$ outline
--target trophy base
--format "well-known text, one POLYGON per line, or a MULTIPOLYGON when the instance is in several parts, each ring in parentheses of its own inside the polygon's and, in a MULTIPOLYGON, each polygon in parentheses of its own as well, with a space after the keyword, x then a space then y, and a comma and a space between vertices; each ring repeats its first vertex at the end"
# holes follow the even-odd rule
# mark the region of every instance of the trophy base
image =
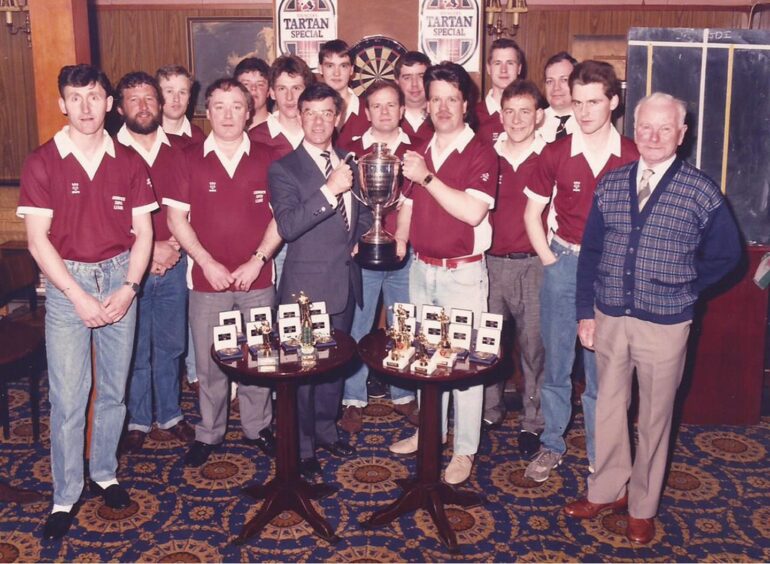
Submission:
POLYGON ((393 270, 397 268, 402 261, 396 254, 396 242, 392 241, 387 243, 369 243, 362 240, 358 242, 358 252, 355 257, 356 262, 362 267, 371 270, 393 270))

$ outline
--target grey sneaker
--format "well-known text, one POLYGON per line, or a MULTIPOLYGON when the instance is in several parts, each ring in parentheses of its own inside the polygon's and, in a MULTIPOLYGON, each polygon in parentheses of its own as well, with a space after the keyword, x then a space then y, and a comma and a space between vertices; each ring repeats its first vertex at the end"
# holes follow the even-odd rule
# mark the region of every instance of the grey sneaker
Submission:
POLYGON ((525 477, 539 483, 546 481, 550 474, 551 470, 559 466, 562 461, 562 455, 545 448, 541 448, 538 453, 528 466, 525 472, 525 477))

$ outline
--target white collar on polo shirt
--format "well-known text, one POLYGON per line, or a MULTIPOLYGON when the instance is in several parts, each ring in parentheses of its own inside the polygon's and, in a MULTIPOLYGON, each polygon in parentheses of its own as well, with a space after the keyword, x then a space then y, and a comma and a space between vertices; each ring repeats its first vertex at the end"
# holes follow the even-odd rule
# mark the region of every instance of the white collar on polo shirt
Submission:
POLYGON ((297 148, 304 138, 304 133, 301 129, 298 134, 293 134, 284 128, 278 118, 278 111, 269 114, 266 121, 268 130, 271 138, 275 139, 278 135, 283 134, 295 150, 297 148))
POLYGON ((571 135, 571 156, 573 157, 582 154, 591 169, 594 176, 597 177, 611 156, 620 156, 621 152, 621 142, 620 135, 614 126, 610 125, 611 129, 607 145, 604 151, 600 154, 591 154, 587 149, 582 132, 579 128, 571 135))
POLYGON ((487 94, 485 98, 485 103, 487 111, 490 116, 497 112, 497 113, 501 112, 501 106, 500 102, 494 99, 492 89, 490 89, 487 94))
POLYGON ((360 110, 360 101, 358 97, 351 88, 348 87, 349 99, 346 110, 346 114, 348 117, 352 114, 358 115, 360 110))
POLYGON ((135 138, 124 123, 116 136, 118 141, 125 146, 132 147, 143 159, 149 166, 153 165, 160 150, 161 144, 172 145, 162 127, 158 127, 156 137, 152 147, 147 151, 135 138))
POLYGON ((419 110, 419 112, 410 112, 407 107, 404 114, 404 118, 409 124, 415 132, 420 128, 426 119, 428 119, 428 115, 426 109, 419 110))
POLYGON ((494 145, 495 151, 511 165, 514 171, 534 153, 539 155, 543 149, 547 144, 542 137, 536 135, 526 151, 514 158, 511 158, 506 149, 507 141, 507 133, 502 131, 494 145))
POLYGON ((103 142, 100 148, 91 159, 87 158, 71 139, 69 135, 69 124, 54 135, 54 142, 62 159, 63 159, 71 153, 86 172, 90 180, 92 181, 102 161, 105 154, 115 158, 115 149, 113 140, 105 130, 103 130, 103 142))
POLYGON ((220 162, 232 180, 243 154, 249 155, 251 144, 248 136, 244 131, 242 135, 242 140, 231 160, 220 149, 212 131, 204 142, 203 149, 203 156, 207 156, 210 152, 214 151, 220 162))
POLYGON ((462 152, 475 135, 470 126, 466 123, 463 130, 454 138, 452 142, 440 155, 436 146, 437 134, 434 134, 430 142, 429 147, 431 154, 431 159, 437 173, 450 154, 455 150, 462 152))
MULTIPOLYGON (((395 140, 387 144, 388 149, 390 150, 391 154, 395 154, 398 147, 402 144, 410 144, 410 139, 400 127, 398 129, 398 135, 395 140)), ((377 142, 374 138, 371 127, 361 136, 362 145, 364 150, 368 149, 373 144, 377 142)))

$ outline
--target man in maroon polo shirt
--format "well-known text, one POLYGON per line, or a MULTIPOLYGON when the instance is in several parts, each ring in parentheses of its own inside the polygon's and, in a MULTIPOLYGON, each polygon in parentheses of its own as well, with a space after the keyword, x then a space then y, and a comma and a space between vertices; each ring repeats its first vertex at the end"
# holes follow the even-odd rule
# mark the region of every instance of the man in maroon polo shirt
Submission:
POLYGON ((370 124, 364 110, 364 100, 355 95, 349 84, 354 72, 348 44, 344 40, 336 39, 324 43, 319 50, 319 66, 323 82, 333 88, 343 98, 344 111, 337 126, 333 145, 347 151, 354 136, 360 136, 369 128, 370 124))
POLYGON ((162 125, 164 132, 181 137, 187 143, 196 143, 204 140, 205 134, 201 128, 191 123, 186 115, 189 105, 193 84, 192 76, 186 68, 180 65, 169 65, 158 68, 155 77, 159 84, 164 99, 162 125))
MULTIPOLYGON (((538 483, 547 480, 552 469, 560 465, 566 449, 564 435, 571 416, 571 373, 574 360, 577 333, 575 301, 577 264, 583 232, 598 180, 604 173, 638 158, 638 153, 632 140, 620 136, 611 121, 612 112, 619 104, 620 85, 610 64, 596 61, 586 61, 576 66, 569 78, 573 107, 580 130, 546 146, 539 159, 538 170, 524 191, 528 198, 524 219, 529 238, 545 268, 541 297, 541 330, 546 353, 545 376, 541 390, 541 403, 545 424, 540 440, 540 450, 527 469, 525 475, 538 483), (553 193, 557 227, 549 246, 542 215, 553 193)), ((594 468, 594 425, 597 387, 594 352, 582 349, 587 385, 582 400, 589 468, 594 468)))
POLYGON ((249 136, 252 141, 269 145, 272 149, 274 159, 279 159, 296 149, 302 141, 304 136, 298 105, 299 97, 306 87, 314 81, 313 73, 302 59, 293 55, 286 55, 277 58, 269 68, 269 93, 274 102, 274 112, 268 115, 264 122, 249 130, 249 136))
POLYGON ((485 98, 477 103, 476 114, 478 121, 478 135, 487 142, 494 143, 503 129, 500 113, 501 96, 504 89, 521 74, 525 64, 524 52, 513 39, 499 38, 492 42, 487 60, 487 69, 492 85, 485 98))
MULTIPOLYGON (((270 207, 267 189, 267 172, 271 159, 269 148, 252 143, 244 131, 254 102, 245 87, 233 79, 219 79, 206 89, 207 116, 212 126, 212 132, 203 143, 188 146, 185 150, 185 173, 180 179, 177 192, 162 199, 168 207, 169 226, 173 234, 193 260, 190 317, 200 389, 199 396, 201 421, 196 427, 196 439, 185 458, 186 466, 201 466, 223 440, 226 432, 229 389, 227 376, 216 366, 209 353, 214 326, 218 325, 218 313, 238 308, 246 319, 251 307, 273 306, 275 292, 270 258, 280 243, 270 207)), ((274 440, 269 427, 272 416, 270 389, 257 386, 240 386, 238 394, 245 442, 270 454, 274 449, 274 440)))
POLYGON ((34 151, 23 164, 18 215, 24 218, 30 252, 47 278, 45 328, 51 410, 51 466, 54 490, 52 511, 45 523, 42 534, 45 540, 59 539, 68 533, 83 486, 83 465, 86 411, 92 379, 91 343, 94 347, 96 396, 90 447, 89 471, 93 487, 111 509, 124 509, 132 503, 128 493, 116 480, 117 461, 116 452, 125 417, 124 394, 133 347, 136 316, 134 299, 149 261, 152 245, 152 224, 149 213, 158 207, 143 161, 133 151, 113 142, 104 129, 105 116, 112 106, 111 86, 103 72, 89 65, 64 66, 59 73, 59 107, 70 122, 55 137, 34 151))
MULTIPOLYGON (((460 65, 446 62, 429 68, 425 76, 429 112, 435 129, 432 140, 418 149, 405 153, 403 175, 414 184, 399 213, 397 238, 405 239, 404 232, 408 226, 408 238, 414 250, 414 258, 410 272, 410 301, 419 307, 427 304, 445 307, 448 313, 452 307, 473 310, 474 325, 478 327, 480 314, 487 309, 488 281, 484 253, 490 246, 492 234, 488 211, 494 206, 498 173, 497 155, 491 145, 482 141, 466 123, 469 111, 468 104, 472 83, 468 74, 460 65)), ((464 390, 454 390, 455 404, 454 455, 443 476, 447 483, 456 484, 468 479, 479 443, 483 398, 483 385, 479 384, 464 390)), ((416 451, 418 441, 417 434, 391 445, 391 451, 398 454, 408 454, 416 451)), ((444 394, 443 426, 445 435, 448 394, 444 394)))
MULTIPOLYGON (((184 443, 194 440, 194 430, 184 420, 180 404, 180 361, 184 353, 187 341, 186 328, 187 292, 186 279, 186 260, 181 260, 180 247, 168 229, 166 209, 162 208, 152 214, 154 243, 149 274, 144 277, 137 307, 137 337, 127 397, 129 415, 128 430, 123 445, 123 452, 135 452, 140 450, 155 420, 158 427, 184 443)), ((116 88, 117 111, 125 120, 116 137, 118 142, 133 149, 146 163, 158 200, 171 189, 180 173, 182 142, 177 138, 172 142, 160 126, 162 98, 158 84, 153 77, 143 72, 132 72, 122 77, 116 88)))
POLYGON ((268 102, 269 78, 269 65, 263 60, 257 57, 246 57, 237 64, 234 70, 233 77, 243 85, 250 94, 254 102, 254 112, 250 122, 248 128, 252 129, 260 124, 265 122, 269 115, 268 102))
MULTIPOLYGON (((373 125, 359 138, 352 140, 351 149, 359 159, 372 151, 375 143, 384 143, 392 154, 402 159, 406 151, 413 148, 408 137, 399 126, 404 110, 404 95, 396 84, 390 81, 376 81, 368 87, 365 95, 367 115, 373 125)), ((362 267, 363 305, 355 308, 350 335, 357 341, 370 332, 375 320, 380 292, 383 296, 383 307, 386 311, 389 326, 392 321, 392 307, 395 302, 405 303, 409 301, 409 291, 408 287, 411 258, 409 256, 392 270, 373 270, 362 267)), ((339 423, 340 428, 351 434, 362 430, 362 409, 368 405, 367 379, 370 371, 362 364, 346 379, 342 401, 343 413, 339 423)), ((411 415, 416 407, 414 392, 391 385, 390 392, 395 412, 407 416, 411 415)), ((392 210, 385 217, 383 228, 390 234, 396 234, 397 211, 392 210)), ((403 258, 407 253, 407 240, 398 241, 397 254, 403 258)))
MULTIPOLYGON (((543 418, 540 408, 540 388, 542 384, 544 364, 544 352, 540 331, 540 302, 539 297, 542 281, 542 265, 529 240, 524 225, 523 216, 527 201, 524 191, 536 169, 539 156, 546 144, 536 133, 537 126, 542 120, 546 101, 535 85, 527 80, 516 80, 503 90, 501 101, 503 132, 499 135, 494 147, 500 158, 500 178, 495 210, 491 214, 493 229, 492 245, 487 254, 490 287, 489 311, 506 317, 512 317, 524 379, 523 412, 518 440, 519 451, 526 456, 534 454, 539 448, 539 434, 543 427, 543 418)), ((490 429, 502 423, 506 412, 503 397, 505 380, 486 385, 482 425, 490 429)))
POLYGON ((426 109, 427 103, 423 79, 425 72, 431 65, 430 59, 423 53, 416 51, 410 51, 399 57, 394 68, 395 79, 404 94, 405 108, 404 115, 400 124, 402 129, 414 145, 430 141, 433 135, 433 126, 426 109))

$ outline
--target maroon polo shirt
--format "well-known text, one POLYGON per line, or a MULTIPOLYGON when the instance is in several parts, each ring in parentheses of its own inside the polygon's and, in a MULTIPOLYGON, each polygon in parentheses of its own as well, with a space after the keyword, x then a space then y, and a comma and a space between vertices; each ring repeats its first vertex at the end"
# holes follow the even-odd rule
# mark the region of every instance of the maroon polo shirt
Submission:
POLYGON ((524 213, 528 199, 524 192, 525 187, 530 184, 530 180, 537 169, 539 154, 545 146, 545 142, 536 137, 532 145, 530 154, 514 168, 513 163, 502 154, 504 137, 494 146, 499 156, 500 167, 499 182, 495 208, 490 215, 493 231, 493 239, 489 253, 493 255, 506 255, 512 253, 535 253, 527 234, 524 222, 524 213))
POLYGON ((476 114, 478 121, 477 135, 484 141, 494 145, 498 137, 504 130, 501 120, 500 112, 496 111, 490 114, 487 107, 485 98, 477 103, 476 108, 476 114))
POLYGON ((414 129, 406 117, 402 118, 400 125, 402 129, 412 142, 412 144, 416 146, 430 141, 434 133, 434 129, 430 118, 426 116, 419 126, 416 131, 414 129))
MULTIPOLYGON (((243 154, 231 179, 215 151, 211 151, 204 155, 204 143, 191 145, 184 149, 185 169, 175 190, 163 200, 163 204, 190 211, 189 221, 203 247, 220 263, 231 272, 251 259, 258 247, 273 216, 270 208, 267 178, 268 168, 273 160, 270 148, 250 142, 249 154, 243 154)), ((195 262, 192 271, 192 290, 203 292, 215 292, 204 276, 202 268, 195 262)), ((268 261, 248 290, 267 288, 272 285, 272 261, 268 261)))
MULTIPOLYGON (((182 173, 183 159, 184 159, 183 150, 187 143, 178 136, 166 135, 171 145, 161 143, 160 148, 152 164, 142 159, 148 168, 150 178, 152 182, 156 197, 159 202, 168 195, 174 193, 174 187, 182 173)), ((166 206, 160 206, 152 215, 154 237, 155 241, 168 241, 172 236, 168 227, 166 206)), ((132 151, 136 149, 129 147, 132 151)), ((142 158, 141 154, 136 153, 142 158)))
POLYGON ((579 152, 573 156, 573 142, 576 148, 582 146, 581 138, 576 141, 572 138, 582 134, 569 135, 547 145, 541 154, 537 169, 525 191, 529 197, 541 201, 547 201, 551 196, 555 184, 556 194, 553 203, 556 213, 557 235, 569 243, 580 244, 595 190, 599 178, 608 171, 638 159, 639 154, 633 141, 614 132, 613 136, 619 137, 619 155, 610 154, 602 169, 595 175, 584 154, 579 152))
MULTIPOLYGON (((488 249, 491 241, 491 227, 487 217, 475 228, 447 213, 421 184, 413 183, 408 195, 413 207, 410 228, 410 242, 417 253, 434 258, 452 258, 478 254, 488 249)), ((491 209, 494 205, 498 176, 498 159, 493 147, 474 136, 462 147, 453 149, 438 169, 434 163, 431 144, 424 145, 417 151, 423 154, 429 171, 452 189, 475 192, 475 196, 488 203, 491 209)), ((472 136, 473 132, 467 127, 460 135, 472 136)))
POLYGON ((249 138, 255 143, 271 147, 274 160, 282 158, 292 152, 294 148, 289 140, 283 133, 279 133, 276 137, 272 137, 266 120, 248 131, 249 138))
MULTIPOLYGON (((51 218, 49 239, 62 259, 95 264, 131 249, 135 239, 132 229, 132 216, 147 213, 158 207, 145 164, 135 152, 110 140, 114 148, 114 157, 105 153, 92 179, 72 152, 62 157, 55 140, 51 139, 31 153, 24 162, 22 171, 20 197, 16 215, 43 215, 51 218)), ((57 136, 67 134, 62 131, 57 136)))
POLYGON ((346 151, 351 151, 351 144, 354 137, 359 137, 370 128, 371 124, 365 113, 365 99, 362 97, 358 97, 359 103, 359 109, 357 114, 352 114, 348 115, 346 120, 338 130, 336 130, 333 141, 334 145, 346 151))

